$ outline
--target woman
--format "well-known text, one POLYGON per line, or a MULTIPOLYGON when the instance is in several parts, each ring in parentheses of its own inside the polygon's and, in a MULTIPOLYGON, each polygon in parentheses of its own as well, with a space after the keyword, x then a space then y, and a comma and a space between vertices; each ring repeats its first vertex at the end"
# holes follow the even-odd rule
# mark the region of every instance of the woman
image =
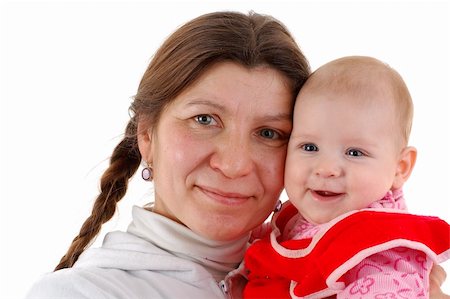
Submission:
MULTIPOLYGON (((225 12, 204 15, 187 23, 171 35, 156 53, 143 77, 131 107, 132 115, 123 139, 113 152, 109 166, 101 180, 101 193, 94 204, 92 212, 54 273, 45 277, 33 287, 28 297, 41 297, 200 298, 222 298, 223 294, 219 286, 227 274, 238 266, 247 247, 250 231, 262 223, 272 211, 282 190, 285 152, 291 126, 291 116, 294 98, 310 72, 308 63, 290 34, 277 20, 263 15, 225 12), (133 221, 127 233, 115 232, 107 235, 102 248, 88 250, 80 255, 98 233, 102 225, 113 216, 117 203, 125 194, 128 181, 142 162, 146 164, 143 174, 146 179, 154 179, 155 203, 144 208, 134 208, 133 221)), ((229 287, 229 279, 221 285, 229 287)))
POLYGON ((28 298, 210 298, 239 297, 242 283, 238 268, 248 244, 250 232, 264 221, 275 207, 283 186, 284 161, 287 142, 292 125, 291 117, 294 98, 310 72, 308 63, 290 34, 282 24, 268 16, 225 12, 203 15, 182 26, 168 38, 155 55, 143 77, 130 109, 132 114, 123 139, 114 150, 108 167, 101 179, 101 191, 88 218, 54 272, 43 277, 29 292, 28 298), (126 192, 128 182, 142 162, 145 166, 141 176, 154 182, 155 202, 143 208, 135 207, 133 211, 133 221, 126 232, 112 232, 107 235, 101 248, 85 250, 99 231, 102 225, 113 216, 117 203, 126 192))

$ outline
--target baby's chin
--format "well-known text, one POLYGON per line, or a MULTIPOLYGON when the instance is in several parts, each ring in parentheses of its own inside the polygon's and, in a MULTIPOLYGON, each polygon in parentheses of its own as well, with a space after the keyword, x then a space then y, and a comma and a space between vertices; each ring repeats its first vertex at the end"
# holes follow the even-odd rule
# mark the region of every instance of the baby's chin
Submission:
POLYGON ((340 216, 345 214, 349 212, 349 211, 344 210, 342 211, 335 211, 331 213, 322 213, 314 215, 306 214, 308 213, 303 214, 303 217, 310 223, 317 225, 319 225, 327 223, 335 219, 340 216))

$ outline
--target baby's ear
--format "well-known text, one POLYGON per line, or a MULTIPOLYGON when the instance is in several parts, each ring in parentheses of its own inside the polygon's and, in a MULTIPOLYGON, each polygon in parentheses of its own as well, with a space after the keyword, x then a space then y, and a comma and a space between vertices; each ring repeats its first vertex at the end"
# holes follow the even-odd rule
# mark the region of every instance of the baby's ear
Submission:
POLYGON ((397 167, 392 188, 393 190, 398 189, 402 187, 409 177, 414 167, 416 160, 417 152, 416 148, 412 147, 405 147, 402 151, 397 162, 397 167))

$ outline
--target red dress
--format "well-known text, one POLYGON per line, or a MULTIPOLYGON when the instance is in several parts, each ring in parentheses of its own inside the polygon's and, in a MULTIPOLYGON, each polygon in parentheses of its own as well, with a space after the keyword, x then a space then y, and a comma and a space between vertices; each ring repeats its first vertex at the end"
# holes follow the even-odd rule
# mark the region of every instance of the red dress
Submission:
POLYGON ((446 222, 436 217, 413 215, 401 212, 372 209, 351 212, 341 216, 322 228, 313 238, 298 240, 291 240, 279 242, 278 238, 289 220, 298 212, 289 202, 272 220, 273 230, 270 237, 254 242, 247 252, 245 258, 245 265, 249 272, 248 277, 249 281, 244 290, 244 298, 323 298, 337 293, 345 288, 344 274, 366 258, 378 252, 400 247, 410 248, 421 251, 438 264, 450 258, 450 227, 446 222))

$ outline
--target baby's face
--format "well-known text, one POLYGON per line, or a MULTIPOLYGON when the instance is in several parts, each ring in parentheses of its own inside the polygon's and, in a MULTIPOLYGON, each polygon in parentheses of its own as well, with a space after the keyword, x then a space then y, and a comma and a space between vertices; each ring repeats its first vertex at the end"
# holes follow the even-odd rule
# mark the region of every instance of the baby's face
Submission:
MULTIPOLYGON (((398 129, 394 117, 394 108, 391 101, 382 99, 366 100, 357 99, 355 95, 345 94, 340 95, 322 92, 305 92, 298 97, 294 113, 294 124, 288 147, 285 171, 285 187, 289 198, 306 219, 313 223, 323 223, 351 210, 365 208, 371 203, 382 198, 392 187, 396 171, 400 149, 396 141, 398 129)), ((382 95, 371 95, 374 97, 382 95)))

